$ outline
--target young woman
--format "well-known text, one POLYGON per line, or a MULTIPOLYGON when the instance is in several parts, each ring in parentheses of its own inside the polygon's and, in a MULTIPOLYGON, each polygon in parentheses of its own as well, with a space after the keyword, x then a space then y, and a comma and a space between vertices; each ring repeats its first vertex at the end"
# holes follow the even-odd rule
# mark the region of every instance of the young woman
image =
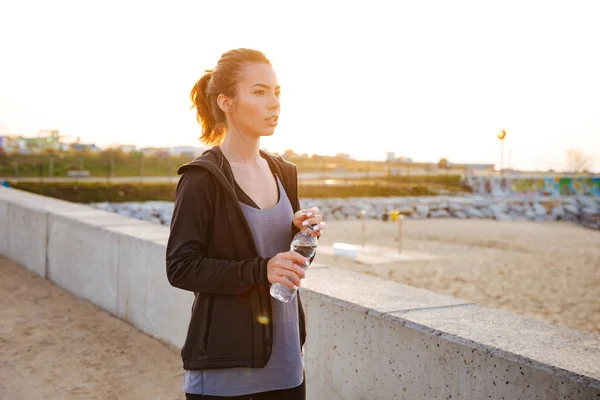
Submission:
POLYGON ((186 340, 181 351, 185 373, 183 389, 187 399, 305 399, 304 365, 302 349, 306 339, 305 319, 299 293, 287 304, 270 297, 270 284, 281 283, 289 287, 299 286, 306 273, 301 267, 312 261, 289 249, 294 234, 307 225, 316 225, 315 235, 320 235, 325 224, 317 208, 300 210, 296 167, 283 159, 260 150, 260 138, 274 134, 280 110, 280 86, 270 62, 259 50, 237 49, 224 53, 214 69, 206 72, 190 92, 202 131, 201 140, 212 147, 194 161, 179 167, 180 180, 178 184, 166 258, 168 279, 172 286, 195 293, 186 340))

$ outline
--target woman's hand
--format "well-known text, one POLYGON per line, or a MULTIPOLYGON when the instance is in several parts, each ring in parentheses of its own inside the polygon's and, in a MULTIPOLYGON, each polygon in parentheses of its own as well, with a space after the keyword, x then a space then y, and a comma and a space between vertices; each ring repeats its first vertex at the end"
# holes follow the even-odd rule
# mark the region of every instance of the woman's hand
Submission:
POLYGON ((300 230, 304 229, 307 225, 316 225, 312 231, 311 229, 311 233, 317 236, 321 236, 326 224, 323 218, 320 214, 320 210, 316 207, 300 210, 295 213, 293 217, 293 224, 300 230))
POLYGON ((306 276, 303 267, 305 268, 308 264, 308 260, 301 255, 291 250, 290 251, 279 253, 268 261, 267 268, 268 281, 271 283, 280 283, 285 285, 291 289, 294 289, 294 283, 298 288, 300 285, 300 280, 306 276))

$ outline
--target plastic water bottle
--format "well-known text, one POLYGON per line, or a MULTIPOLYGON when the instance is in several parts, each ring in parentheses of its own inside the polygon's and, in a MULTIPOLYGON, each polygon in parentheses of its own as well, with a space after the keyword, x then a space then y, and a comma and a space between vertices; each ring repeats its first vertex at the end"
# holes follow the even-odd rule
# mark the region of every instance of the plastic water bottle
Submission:
MULTIPOLYGON (((309 260, 315 254, 317 247, 317 240, 316 236, 313 236, 310 231, 317 225, 313 225, 304 229, 296 234, 291 242, 290 249, 300 254, 309 260)), ((294 286, 294 290, 280 283, 275 283, 271 285, 270 292, 271 296, 278 300, 286 303, 293 299, 299 287, 294 286)), ((309 266, 302 266, 302 270, 306 270, 309 266)), ((285 277, 291 281, 293 280, 289 277, 285 277)))

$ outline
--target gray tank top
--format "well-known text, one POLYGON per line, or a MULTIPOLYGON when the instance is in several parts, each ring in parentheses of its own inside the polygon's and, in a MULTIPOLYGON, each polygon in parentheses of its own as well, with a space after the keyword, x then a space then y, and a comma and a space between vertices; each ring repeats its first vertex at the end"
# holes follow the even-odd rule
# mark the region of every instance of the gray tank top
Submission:
MULTIPOLYGON (((304 361, 300 353, 299 321, 297 296, 286 304, 271 297, 273 324, 273 340, 271 356, 265 368, 241 368, 194 370, 185 370, 183 392, 188 393, 218 396, 237 396, 255 393, 293 388, 301 385, 303 380, 304 361)), ((270 258, 278 253, 288 251, 292 238, 291 225, 293 210, 284 188, 277 176, 280 196, 277 204, 270 209, 258 209, 239 202, 250 228, 260 257, 270 258)))

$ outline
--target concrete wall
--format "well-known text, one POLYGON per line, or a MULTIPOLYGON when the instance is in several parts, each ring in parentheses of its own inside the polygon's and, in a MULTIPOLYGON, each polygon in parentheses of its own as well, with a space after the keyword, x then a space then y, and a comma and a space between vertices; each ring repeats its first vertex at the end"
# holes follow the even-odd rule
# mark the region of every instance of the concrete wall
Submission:
MULTIPOLYGON (((522 317, 513 313, 481 306, 456 298, 316 263, 309 270, 301 291, 307 315, 308 340, 305 348, 308 399, 555 399, 585 399, 600 398, 600 337, 522 317)), ((166 279, 164 259, 168 228, 75 204, 0 187, 0 252, 79 297, 86 299, 164 342, 180 348, 184 341, 193 294, 170 287, 166 279)))

